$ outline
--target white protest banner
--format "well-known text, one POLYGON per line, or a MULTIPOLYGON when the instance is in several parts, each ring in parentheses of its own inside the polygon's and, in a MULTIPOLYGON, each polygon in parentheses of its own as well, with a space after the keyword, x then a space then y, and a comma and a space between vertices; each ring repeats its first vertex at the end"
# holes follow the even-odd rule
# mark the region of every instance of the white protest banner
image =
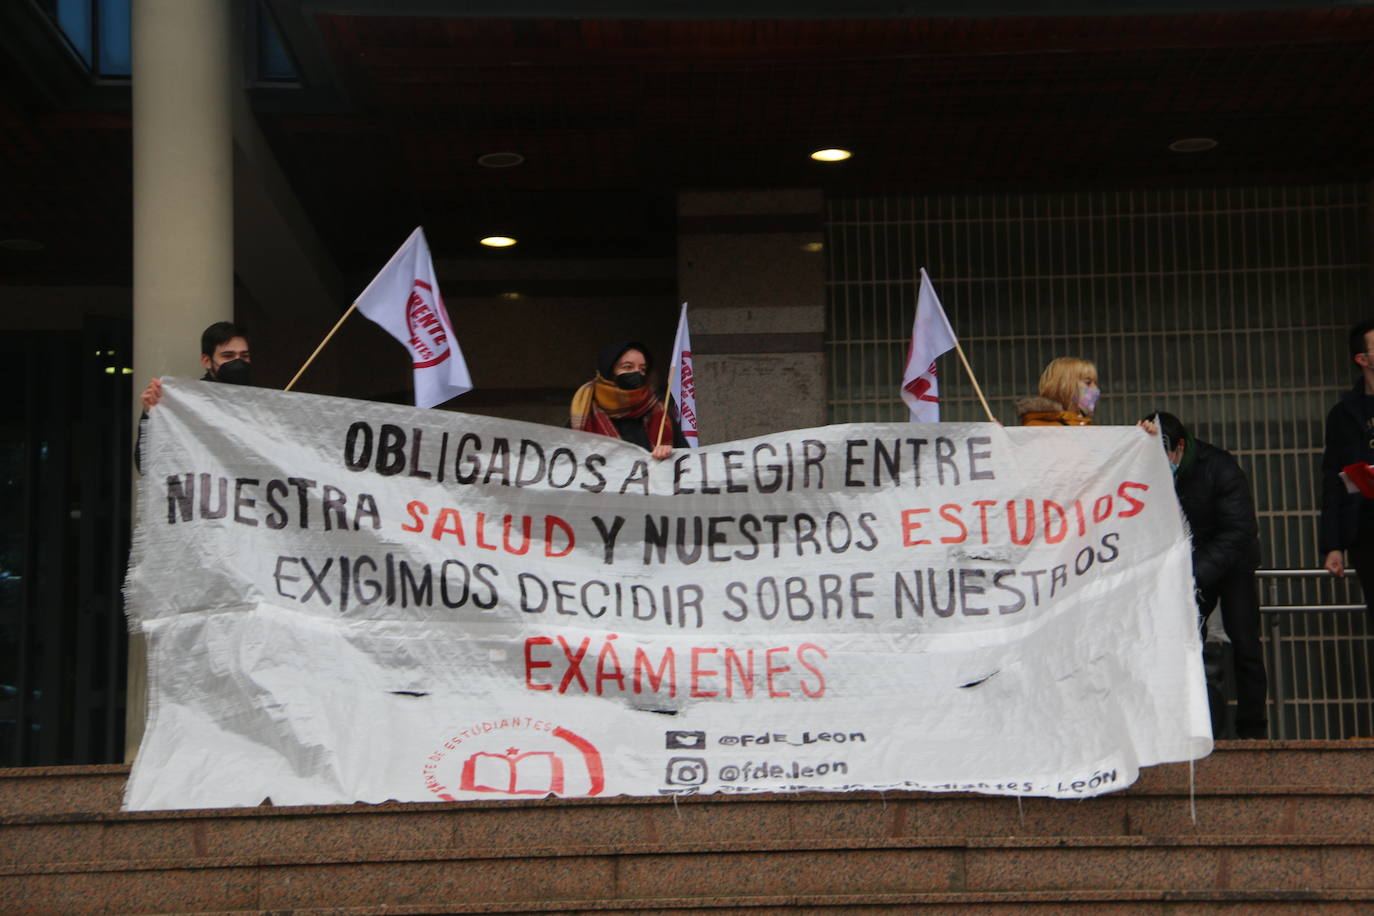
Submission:
POLYGON ((1160 442, 1135 428, 1005 429, 994 424, 858 424, 797 431, 681 452, 660 463, 628 443, 575 431, 445 412, 171 379, 151 416, 126 606, 148 639, 150 719, 124 800, 128 809, 398 801, 899 788, 1078 797, 1127 787, 1143 765, 1202 757, 1211 748, 1186 538, 1160 442))

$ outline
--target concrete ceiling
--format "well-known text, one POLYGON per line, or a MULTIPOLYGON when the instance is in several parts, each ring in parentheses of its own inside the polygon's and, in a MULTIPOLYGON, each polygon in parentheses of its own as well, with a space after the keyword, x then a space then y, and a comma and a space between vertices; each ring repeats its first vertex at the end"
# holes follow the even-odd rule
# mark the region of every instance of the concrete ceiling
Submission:
MULTIPOLYGON (((346 285, 381 264, 415 224, 424 224, 438 258, 663 260, 674 252, 677 192, 695 188, 818 187, 830 194, 1343 180, 1374 176, 1374 8, 1362 5, 1235 11, 1223 2, 1187 15, 1155 2, 1152 15, 1052 15, 997 15, 1006 4, 975 4, 959 16, 904 17, 905 4, 871 2, 837 19, 834 4, 789 5, 782 19, 774 3, 732 4, 728 19, 708 3, 655 8, 654 18, 634 14, 628 4, 582 4, 588 16, 572 19, 567 4, 529 4, 503 14, 470 4, 464 16, 440 15, 448 3, 269 3, 303 72, 301 86, 249 89, 259 129, 299 208, 346 285), (806 158, 811 149, 834 144, 854 150, 850 162, 826 167, 806 158), (1170 152, 1169 142, 1194 135, 1215 138, 1218 148, 1198 155, 1170 152), (494 253, 477 247, 476 238, 495 231, 522 239, 516 250, 494 253), (488 152, 518 152, 525 163, 508 169, 483 168, 476 159, 488 152)), ((0 36, 0 237, 42 240, 42 252, 0 250, 3 283, 128 283, 130 207, 127 87, 91 84, 59 57, 61 39, 25 18, 19 33, 12 3, 0 36)))

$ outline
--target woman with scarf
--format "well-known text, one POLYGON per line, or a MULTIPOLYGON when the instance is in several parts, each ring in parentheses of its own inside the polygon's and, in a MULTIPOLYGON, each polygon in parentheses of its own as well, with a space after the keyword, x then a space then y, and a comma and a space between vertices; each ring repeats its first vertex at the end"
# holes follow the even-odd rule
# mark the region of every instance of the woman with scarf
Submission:
POLYGON ((1062 357, 1054 360, 1043 371, 1039 381, 1039 395, 1017 399, 1016 407, 1022 426, 1091 426, 1100 392, 1096 367, 1091 361, 1074 357, 1062 357))
POLYGON ((612 343, 599 352, 595 378, 581 386, 573 397, 570 410, 570 428, 621 439, 649 450, 655 459, 668 458, 675 446, 683 447, 687 444, 671 419, 666 417, 663 405, 649 387, 648 378, 653 363, 647 347, 637 341, 612 343))

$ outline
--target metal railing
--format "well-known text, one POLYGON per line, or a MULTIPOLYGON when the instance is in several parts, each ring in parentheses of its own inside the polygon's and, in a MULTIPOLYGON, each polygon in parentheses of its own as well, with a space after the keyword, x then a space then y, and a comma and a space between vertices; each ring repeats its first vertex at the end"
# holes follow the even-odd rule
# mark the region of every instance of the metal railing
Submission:
POLYGON ((1374 736, 1374 634, 1364 603, 1348 602, 1355 571, 1346 570, 1346 581, 1335 580, 1324 570, 1298 569, 1261 569, 1255 575, 1265 586, 1261 592, 1262 637, 1270 693, 1269 737, 1330 739, 1374 736), (1347 602, 1312 600, 1324 591, 1334 596, 1342 592, 1347 602), (1281 603, 1281 592, 1288 592, 1289 603, 1281 603))

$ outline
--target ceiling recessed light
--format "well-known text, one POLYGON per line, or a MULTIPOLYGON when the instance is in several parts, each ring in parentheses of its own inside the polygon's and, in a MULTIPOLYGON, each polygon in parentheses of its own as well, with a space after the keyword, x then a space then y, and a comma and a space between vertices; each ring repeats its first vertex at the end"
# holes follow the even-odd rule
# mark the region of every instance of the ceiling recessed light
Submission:
POLYGON ((817 161, 824 162, 837 162, 849 159, 852 155, 851 151, 839 148, 818 149, 810 154, 810 158, 817 161))
POLYGON ((518 300, 522 298, 522 294, 517 291, 507 291, 499 294, 499 298, 503 300, 512 301, 518 300))
POLYGON ((515 238, 504 236, 488 236, 479 240, 481 245, 489 247, 500 248, 510 247, 518 243, 515 238))
POLYGON ((1169 144, 1168 149, 1175 152, 1187 153, 1207 151, 1217 147, 1218 143, 1215 139, 1202 137, 1182 138, 1169 144))
POLYGON ((817 253, 823 251, 823 243, 819 241, 811 241, 805 243, 801 246, 802 250, 809 253, 817 253))
POLYGON ((490 168, 507 168, 520 165, 525 161, 525 157, 521 154, 514 152, 493 152, 480 155, 476 160, 479 165, 490 168))
POLYGON ((16 251, 38 251, 43 250, 47 247, 43 242, 31 239, 21 238, 9 238, 0 240, 0 248, 16 251))

